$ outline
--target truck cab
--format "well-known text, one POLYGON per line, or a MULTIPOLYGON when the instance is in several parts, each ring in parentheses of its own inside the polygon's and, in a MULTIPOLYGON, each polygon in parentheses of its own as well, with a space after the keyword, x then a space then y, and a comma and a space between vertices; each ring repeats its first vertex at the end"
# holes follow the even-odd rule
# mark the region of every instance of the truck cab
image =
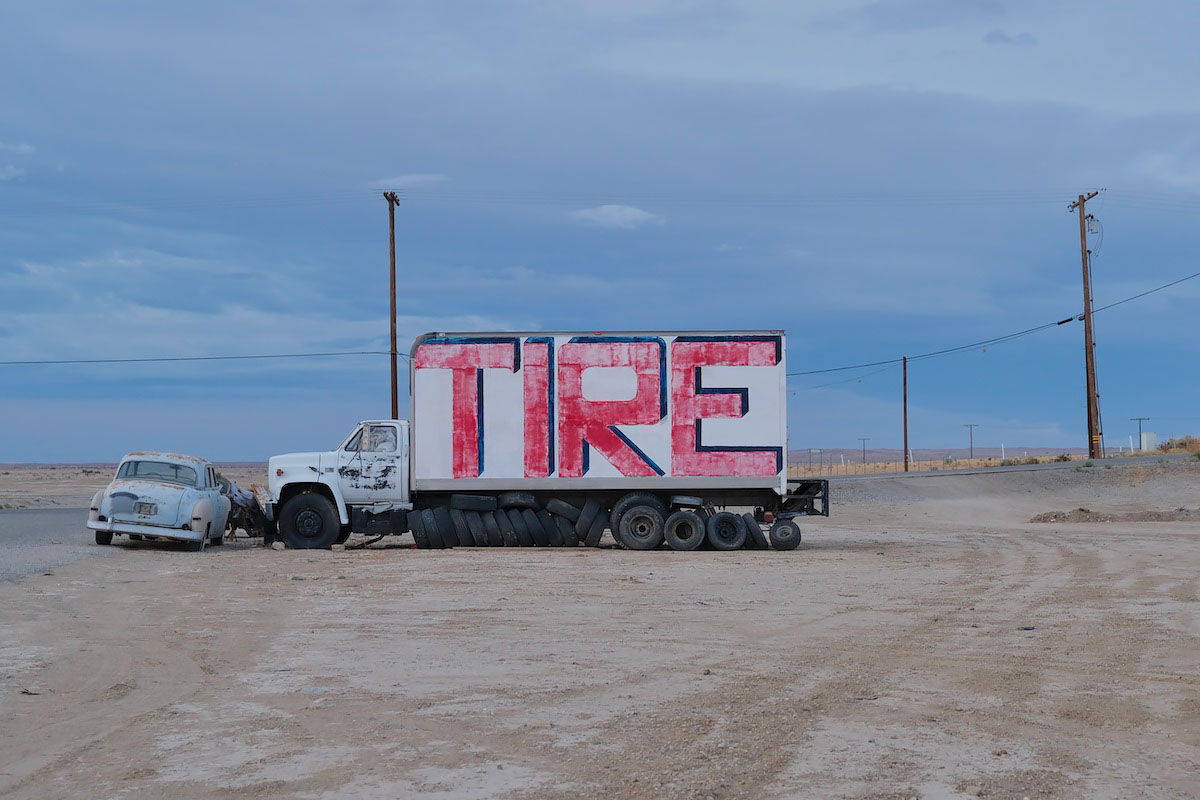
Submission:
POLYGON ((411 508, 409 477, 409 422, 401 420, 366 420, 358 424, 333 451, 325 452, 297 453, 271 457, 268 468, 269 497, 265 509, 269 519, 275 521, 280 536, 292 547, 324 548, 345 541, 352 531, 390 533, 407 530, 406 514, 411 508))

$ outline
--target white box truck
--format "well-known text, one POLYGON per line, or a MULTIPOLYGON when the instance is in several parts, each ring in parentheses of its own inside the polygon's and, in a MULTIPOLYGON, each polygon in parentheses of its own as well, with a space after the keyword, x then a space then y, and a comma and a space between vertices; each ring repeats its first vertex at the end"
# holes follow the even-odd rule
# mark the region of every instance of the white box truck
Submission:
POLYGON ((384 535, 411 532, 417 548, 468 546, 595 546, 608 529, 618 544, 630 549, 760 548, 793 549, 801 539, 795 516, 828 513, 828 483, 821 480, 788 481, 787 456, 785 336, 782 331, 430 333, 416 339, 409 356, 411 420, 370 420, 360 423, 334 451, 271 457, 264 510, 272 523, 267 532, 296 548, 327 548, 356 532, 384 535), (741 514, 718 510, 729 507, 754 509, 741 514), (766 535, 760 523, 774 522, 766 535))

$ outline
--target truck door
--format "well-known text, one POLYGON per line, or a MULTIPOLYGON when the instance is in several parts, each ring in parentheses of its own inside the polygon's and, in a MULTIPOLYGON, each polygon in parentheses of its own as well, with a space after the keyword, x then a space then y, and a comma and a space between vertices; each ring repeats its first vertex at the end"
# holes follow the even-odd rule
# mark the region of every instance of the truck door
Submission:
POLYGON ((349 504, 359 504, 402 501, 403 476, 401 439, 396 425, 387 423, 371 423, 363 426, 338 455, 338 476, 344 499, 349 504))

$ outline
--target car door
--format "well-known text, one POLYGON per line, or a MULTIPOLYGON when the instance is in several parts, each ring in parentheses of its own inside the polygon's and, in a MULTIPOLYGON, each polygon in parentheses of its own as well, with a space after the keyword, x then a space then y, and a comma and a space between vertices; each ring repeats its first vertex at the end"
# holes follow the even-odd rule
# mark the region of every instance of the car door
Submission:
POLYGON ((360 504, 401 501, 402 462, 403 454, 398 427, 393 423, 367 423, 360 430, 338 454, 338 476, 344 499, 349 504, 360 504))

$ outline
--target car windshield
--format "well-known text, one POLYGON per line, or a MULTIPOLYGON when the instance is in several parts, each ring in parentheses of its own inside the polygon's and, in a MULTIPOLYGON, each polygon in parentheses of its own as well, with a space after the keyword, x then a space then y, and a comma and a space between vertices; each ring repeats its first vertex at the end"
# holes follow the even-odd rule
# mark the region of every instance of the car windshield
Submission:
POLYGON ((121 479, 135 479, 162 482, 194 487, 197 483, 197 472, 192 468, 187 466, 163 462, 151 461, 127 461, 121 464, 117 477, 121 479))

